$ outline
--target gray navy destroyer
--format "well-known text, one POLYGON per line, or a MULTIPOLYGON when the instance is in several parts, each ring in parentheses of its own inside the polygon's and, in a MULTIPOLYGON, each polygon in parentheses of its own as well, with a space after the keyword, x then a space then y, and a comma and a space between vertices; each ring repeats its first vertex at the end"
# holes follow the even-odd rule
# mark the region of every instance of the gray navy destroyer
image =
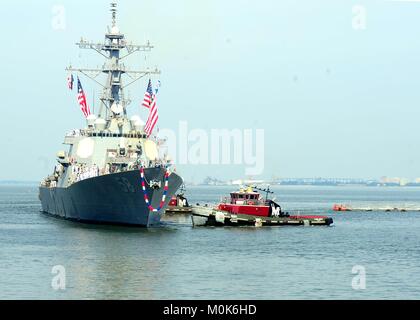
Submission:
POLYGON ((82 40, 77 44, 81 49, 92 49, 107 58, 101 69, 79 69, 71 67, 67 68, 68 72, 86 75, 103 87, 98 115, 89 115, 86 119, 86 128, 71 131, 65 136, 64 145, 68 145, 68 151, 60 151, 57 155, 57 164, 53 173, 41 182, 39 193, 43 212, 56 217, 86 223, 127 225, 147 227, 159 224, 169 202, 183 183, 182 178, 175 173, 170 171, 171 163, 167 156, 160 155, 158 138, 145 133, 144 124, 138 116, 128 118, 127 107, 131 102, 124 94, 127 86, 147 76, 160 73, 160 71, 130 71, 121 61, 135 52, 147 52, 153 48, 150 44, 142 45, 134 45, 126 41, 124 36, 118 29, 116 19, 116 3, 111 3, 112 25, 108 29, 103 43, 95 43, 82 40), (106 79, 105 83, 100 83, 97 77, 105 73, 106 79), (128 83, 123 82, 128 75, 128 83))

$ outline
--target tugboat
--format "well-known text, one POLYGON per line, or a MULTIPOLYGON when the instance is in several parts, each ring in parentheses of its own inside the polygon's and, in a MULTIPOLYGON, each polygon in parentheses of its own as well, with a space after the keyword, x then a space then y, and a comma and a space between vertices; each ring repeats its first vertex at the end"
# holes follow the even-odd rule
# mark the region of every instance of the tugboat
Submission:
POLYGON ((169 203, 168 207, 166 210, 166 214, 191 214, 192 212, 192 207, 189 203, 187 198, 185 196, 185 186, 182 186, 182 187, 179 193, 175 196, 173 196, 169 203))
POLYGON ((117 26, 116 16, 117 12, 116 3, 111 3, 112 23, 105 35, 105 41, 101 43, 88 42, 82 39, 78 44, 81 49, 92 49, 106 58, 105 64, 99 69, 78 69, 69 67, 69 88, 73 89, 73 73, 82 74, 100 84, 103 88, 98 115, 91 114, 79 79, 78 82, 78 101, 87 120, 86 128, 74 130, 65 136, 64 143, 69 147, 69 151, 60 151, 57 155, 57 164, 53 174, 42 181, 39 190, 39 196, 42 206, 42 212, 56 217, 79 222, 102 224, 111 224, 147 227, 159 224, 162 216, 172 197, 183 183, 182 178, 170 170, 171 164, 166 157, 160 157, 157 138, 151 135, 157 120, 156 97, 150 80, 143 104, 148 103, 149 119, 145 126, 138 116, 127 117, 127 108, 131 102, 125 94, 125 88, 143 78, 155 74, 160 74, 160 71, 134 71, 127 68, 121 61, 136 52, 150 51, 153 47, 149 43, 145 45, 135 45, 128 42, 117 26), (105 83, 101 83, 98 76, 103 73, 106 77, 105 83), (124 76, 129 76, 128 83, 124 82, 124 76))
POLYGON ((333 219, 325 216, 292 215, 283 211, 280 205, 273 200, 269 199, 269 194, 274 194, 269 188, 265 189, 261 189, 256 187, 248 186, 230 194, 230 198, 226 198, 214 208, 207 206, 201 206, 193 207, 193 226, 232 226, 253 225, 258 227, 263 226, 305 225, 322 226, 328 226, 333 223, 333 219), (267 197, 263 198, 259 191, 265 192, 267 197))

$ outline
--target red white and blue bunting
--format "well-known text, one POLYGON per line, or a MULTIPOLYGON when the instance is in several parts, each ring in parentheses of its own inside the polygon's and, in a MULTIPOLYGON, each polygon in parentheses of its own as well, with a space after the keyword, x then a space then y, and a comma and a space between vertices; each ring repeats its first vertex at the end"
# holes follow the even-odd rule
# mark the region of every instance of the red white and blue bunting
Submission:
POLYGON ((165 181, 164 190, 163 194, 162 199, 158 208, 154 208, 150 203, 146 188, 145 174, 144 169, 142 166, 140 170, 141 179, 141 183, 144 196, 145 203, 147 204, 150 211, 156 212, 160 212, 162 209, 165 203, 167 194, 169 187, 169 177, 170 173, 169 170, 166 171, 165 176, 165 181))

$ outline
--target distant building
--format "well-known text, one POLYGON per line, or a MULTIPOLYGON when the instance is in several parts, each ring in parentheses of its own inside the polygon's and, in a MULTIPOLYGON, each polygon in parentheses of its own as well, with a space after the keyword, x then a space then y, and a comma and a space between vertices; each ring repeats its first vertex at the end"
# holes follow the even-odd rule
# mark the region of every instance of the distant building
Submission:
POLYGON ((216 178, 208 177, 203 181, 202 185, 217 186, 227 185, 227 183, 216 178))
POLYGON ((400 186, 401 184, 401 178, 391 178, 384 176, 385 177, 381 177, 379 181, 381 185, 388 186, 400 186))

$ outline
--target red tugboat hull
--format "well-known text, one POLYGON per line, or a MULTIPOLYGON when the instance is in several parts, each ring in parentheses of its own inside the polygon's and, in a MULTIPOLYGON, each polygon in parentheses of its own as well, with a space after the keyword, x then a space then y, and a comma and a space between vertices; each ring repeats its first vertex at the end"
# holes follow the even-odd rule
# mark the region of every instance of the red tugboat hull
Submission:
POLYGON ((228 212, 234 214, 240 214, 257 216, 262 217, 269 217, 270 213, 270 207, 266 206, 259 206, 241 205, 225 204, 221 204, 218 206, 218 210, 228 212))

